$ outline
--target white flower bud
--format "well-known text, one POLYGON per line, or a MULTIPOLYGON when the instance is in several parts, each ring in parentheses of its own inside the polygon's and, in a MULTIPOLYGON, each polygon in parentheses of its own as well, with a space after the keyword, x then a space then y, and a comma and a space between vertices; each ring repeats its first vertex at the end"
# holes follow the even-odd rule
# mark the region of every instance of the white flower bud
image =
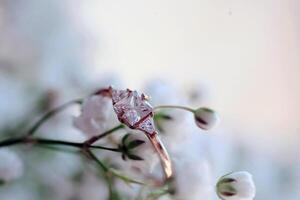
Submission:
POLYGON ((0 182, 6 182, 19 178, 23 173, 23 164, 20 158, 12 151, 5 149, 0 149, 0 182))
POLYGON ((111 102, 108 97, 104 97, 100 95, 94 95, 85 99, 82 106, 82 112, 80 116, 74 118, 73 125, 77 128, 90 137, 97 135, 104 131, 107 127, 110 115, 112 108, 111 102))
POLYGON ((219 119, 219 118, 216 112, 211 109, 203 107, 201 108, 197 108, 199 109, 195 110, 194 115, 195 121, 198 127, 205 130, 208 130, 215 126, 218 123, 219 119))
POLYGON ((239 172, 234 172, 224 176, 220 178, 217 184, 216 188, 218 196, 223 200, 251 200, 254 198, 256 191, 252 176, 250 173, 243 171, 239 172))

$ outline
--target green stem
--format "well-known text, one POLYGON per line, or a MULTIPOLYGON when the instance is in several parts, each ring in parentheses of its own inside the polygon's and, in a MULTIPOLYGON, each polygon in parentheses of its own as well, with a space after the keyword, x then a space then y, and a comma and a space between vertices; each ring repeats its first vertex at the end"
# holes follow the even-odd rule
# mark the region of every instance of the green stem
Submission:
POLYGON ((86 150, 85 152, 87 157, 92 160, 95 161, 98 166, 100 166, 102 170, 103 170, 106 174, 109 170, 108 166, 107 166, 93 154, 90 150, 86 150))
POLYGON ((117 126, 99 135, 93 137, 89 139, 84 142, 86 145, 90 145, 94 143, 100 139, 106 136, 107 136, 112 133, 116 131, 125 127, 123 124, 121 124, 117 126))
MULTIPOLYGON (((86 144, 82 143, 72 142, 56 140, 43 139, 35 138, 37 139, 33 139, 33 143, 35 142, 39 144, 45 144, 52 145, 50 144, 57 145, 62 145, 76 147, 81 148, 85 147, 84 145, 86 144)), ((117 152, 121 152, 120 150, 116 148, 112 148, 100 146, 98 145, 93 146, 95 145, 90 145, 86 147, 90 148, 101 149, 111 151, 117 152)))
POLYGON ((2 147, 14 145, 16 144, 25 143, 25 137, 21 137, 23 138, 15 138, 4 140, 0 142, 0 147, 2 147))
POLYGON ((166 109, 172 108, 184 110, 194 113, 195 111, 194 109, 184 106, 170 105, 160 105, 162 106, 157 106, 153 108, 153 110, 166 109))
POLYGON ((50 111, 41 117, 32 127, 28 130, 27 135, 31 136, 32 135, 33 135, 44 122, 54 115, 70 106, 70 105, 77 104, 81 104, 83 100, 81 99, 75 99, 77 100, 73 100, 66 103, 50 111))
POLYGON ((0 147, 10 146, 12 145, 28 143, 36 144, 55 145, 61 145, 74 147, 81 148, 85 147, 97 149, 101 149, 116 152, 120 152, 122 151, 117 148, 111 148, 97 145, 93 145, 85 146, 85 143, 70 142, 66 141, 56 140, 47 139, 37 138, 24 137, 20 138, 12 139, 5 140, 0 142, 0 147))
POLYGON ((79 150, 73 150, 75 151, 65 148, 61 148, 56 146, 50 145, 40 144, 36 144, 36 147, 46 149, 60 152, 67 153, 71 153, 76 155, 81 151, 79 150))
POLYGON ((84 152, 87 157, 87 158, 92 160, 102 169, 104 173, 104 177, 107 183, 108 187, 109 195, 109 199, 112 199, 113 197, 113 185, 111 177, 111 174, 109 172, 109 167, 105 165, 102 161, 97 158, 95 154, 94 154, 89 150, 87 150, 84 152))

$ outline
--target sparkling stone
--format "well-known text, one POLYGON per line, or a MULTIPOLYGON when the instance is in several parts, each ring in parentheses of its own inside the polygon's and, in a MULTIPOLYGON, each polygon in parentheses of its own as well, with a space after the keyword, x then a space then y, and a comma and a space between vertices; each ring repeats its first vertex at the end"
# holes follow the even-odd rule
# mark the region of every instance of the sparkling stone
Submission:
MULTIPOLYGON (((142 120, 146 117, 152 115, 153 110, 151 105, 147 102, 145 98, 136 91, 126 90, 114 90, 113 88, 112 93, 112 97, 114 106, 114 109, 120 120, 129 126, 133 127, 137 124, 141 124, 145 122, 140 122, 140 120, 142 120)), ((154 126, 153 129, 154 131, 154 126)))
POLYGON ((144 117, 150 114, 151 112, 152 114, 153 109, 152 107, 148 102, 144 101, 142 102, 141 103, 138 108, 138 112, 140 113, 141 117, 144 117))
POLYGON ((131 126, 133 126, 141 119, 136 110, 131 109, 129 110, 123 114, 123 119, 128 122, 131 126))
POLYGON ((148 116, 143 122, 139 124, 139 129, 148 133, 153 133, 155 131, 154 124, 152 117, 148 116))
POLYGON ((129 102, 130 98, 131 97, 126 97, 122 99, 114 104, 114 106, 113 106, 115 111, 119 117, 120 116, 123 115, 124 112, 128 110, 132 109, 132 107, 129 102))
POLYGON ((125 98, 128 97, 129 93, 129 91, 127 90, 117 90, 113 89, 112 92, 112 99, 114 104, 117 102, 121 101, 120 100, 125 98))

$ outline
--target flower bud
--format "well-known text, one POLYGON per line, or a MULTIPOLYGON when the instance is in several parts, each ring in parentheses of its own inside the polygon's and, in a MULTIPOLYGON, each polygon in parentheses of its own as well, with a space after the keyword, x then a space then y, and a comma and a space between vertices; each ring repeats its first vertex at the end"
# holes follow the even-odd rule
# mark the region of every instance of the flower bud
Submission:
POLYGON ((224 176, 220 178, 216 186, 217 194, 222 200, 251 200, 254 198, 256 190, 255 187, 252 177, 252 175, 247 172, 243 171, 241 172, 234 172, 224 176))
POLYGON ((22 175, 23 171, 23 164, 20 158, 13 152, 9 150, 5 149, 0 149, 0 182, 3 183, 19 178, 22 175))
POLYGON ((215 126, 219 120, 219 118, 216 112, 211 109, 203 107, 195 110, 194 115, 195 121, 198 127, 205 130, 208 130, 215 126))

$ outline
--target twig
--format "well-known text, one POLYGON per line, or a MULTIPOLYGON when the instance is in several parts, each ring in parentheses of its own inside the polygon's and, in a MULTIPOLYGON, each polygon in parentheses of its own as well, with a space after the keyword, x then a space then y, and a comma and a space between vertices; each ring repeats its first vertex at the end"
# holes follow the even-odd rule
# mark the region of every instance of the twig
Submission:
POLYGON ((11 145, 22 144, 34 144, 41 145, 39 144, 54 145, 61 145, 74 147, 81 148, 87 147, 88 148, 101 149, 116 152, 120 152, 122 151, 117 148, 113 148, 96 145, 93 145, 85 146, 85 143, 81 143, 65 141, 57 140, 45 139, 39 138, 21 137, 23 138, 18 138, 5 140, 0 142, 0 147, 11 146, 11 145))
POLYGON ((25 143, 25 137, 21 137, 23 138, 15 138, 4 140, 0 142, 0 147, 9 146, 22 143, 25 143))
POLYGON ((157 106, 153 108, 154 112, 155 110, 164 109, 179 109, 188 111, 193 113, 196 111, 193 109, 185 106, 171 105, 160 105, 162 106, 157 106))
POLYGON ((71 105, 76 104, 81 104, 83 100, 81 99, 75 99, 77 100, 73 100, 66 103, 50 111, 41 117, 28 131, 27 134, 29 136, 33 135, 42 124, 51 117, 61 111, 65 109, 71 105))
POLYGON ((100 134, 89 139, 84 142, 86 146, 88 146, 94 143, 100 139, 120 129, 124 128, 124 125, 122 124, 119 125, 109 130, 104 132, 105 133, 100 134))

